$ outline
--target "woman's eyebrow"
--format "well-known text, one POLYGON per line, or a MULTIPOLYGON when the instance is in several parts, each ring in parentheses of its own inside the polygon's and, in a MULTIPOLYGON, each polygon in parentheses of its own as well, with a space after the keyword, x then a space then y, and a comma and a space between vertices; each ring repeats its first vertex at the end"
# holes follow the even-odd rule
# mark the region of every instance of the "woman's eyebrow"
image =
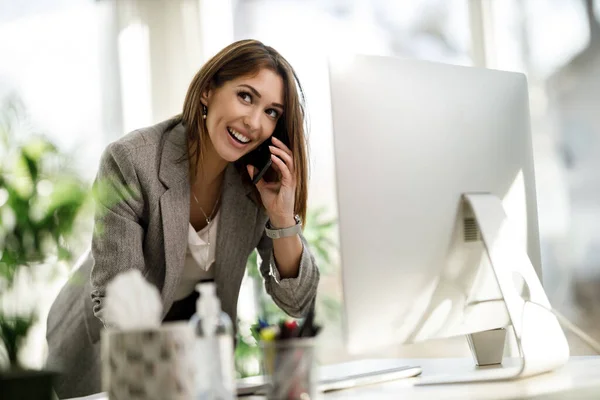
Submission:
MULTIPOLYGON (((245 84, 240 84, 239 86, 245 87, 250 90, 253 94, 259 98, 262 98, 261 94, 253 87, 251 85, 245 84)), ((278 103, 272 103, 272 105, 281 109, 282 110, 284 110, 284 106, 282 104, 278 103)))

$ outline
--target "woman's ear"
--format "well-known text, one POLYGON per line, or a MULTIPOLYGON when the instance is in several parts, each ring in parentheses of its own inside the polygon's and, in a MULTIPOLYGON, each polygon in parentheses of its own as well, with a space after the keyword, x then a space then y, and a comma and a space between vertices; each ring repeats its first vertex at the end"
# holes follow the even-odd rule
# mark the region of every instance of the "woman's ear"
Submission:
POLYGON ((202 92, 201 98, 201 102, 203 105, 208 107, 208 104, 211 93, 211 91, 210 89, 206 89, 206 90, 202 92))

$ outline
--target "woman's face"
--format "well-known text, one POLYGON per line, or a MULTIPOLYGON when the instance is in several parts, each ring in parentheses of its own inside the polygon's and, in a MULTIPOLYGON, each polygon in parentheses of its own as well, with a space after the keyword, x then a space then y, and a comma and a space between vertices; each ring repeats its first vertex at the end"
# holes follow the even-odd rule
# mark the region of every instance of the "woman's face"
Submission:
POLYGON ((241 77, 227 82, 217 89, 211 90, 203 97, 202 102, 208 109, 206 124, 213 147, 220 157, 229 162, 235 161, 258 146, 272 135, 278 121, 284 110, 283 100, 284 96, 283 81, 281 76, 269 69, 261 69, 256 75, 241 77))

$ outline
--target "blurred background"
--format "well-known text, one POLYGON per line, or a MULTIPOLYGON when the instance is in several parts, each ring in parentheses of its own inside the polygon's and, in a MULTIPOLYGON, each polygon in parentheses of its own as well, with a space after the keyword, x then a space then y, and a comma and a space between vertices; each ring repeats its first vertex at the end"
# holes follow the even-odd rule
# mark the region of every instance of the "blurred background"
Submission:
MULTIPOLYGON (((341 286, 335 222, 336 211, 331 120, 326 57, 338 51, 388 55, 523 72, 528 76, 537 187, 544 284, 552 304, 593 336, 600 339, 600 57, 600 1, 588 0, 89 0, 0 0, 0 99, 2 118, 14 121, 10 133, 16 141, 29 130, 43 133, 69 158, 71 167, 88 183, 94 178, 100 154, 107 144, 134 129, 152 124, 179 113, 189 82, 204 61, 235 39, 254 38, 276 48, 294 66, 306 91, 310 130, 311 174, 307 238, 316 246, 322 273, 318 313, 326 326, 319 356, 322 363, 338 362, 351 358, 343 349, 341 331, 341 286)), ((241 345, 237 350, 239 375, 257 374, 256 348, 248 328, 258 315, 272 320, 279 315, 262 291, 254 256, 250 261, 239 305, 241 345)), ((18 297, 39 310, 39 321, 31 331, 20 357, 30 366, 43 366, 45 354, 45 317, 52 300, 69 275, 72 262, 57 262, 55 272, 23 285, 29 294, 18 297)), ((384 350, 386 356, 450 356, 470 354, 464 338, 458 338, 384 350)), ((69 246, 75 257, 90 243, 91 213, 85 208, 69 246)), ((589 354, 591 350, 569 335, 572 354, 589 354)))

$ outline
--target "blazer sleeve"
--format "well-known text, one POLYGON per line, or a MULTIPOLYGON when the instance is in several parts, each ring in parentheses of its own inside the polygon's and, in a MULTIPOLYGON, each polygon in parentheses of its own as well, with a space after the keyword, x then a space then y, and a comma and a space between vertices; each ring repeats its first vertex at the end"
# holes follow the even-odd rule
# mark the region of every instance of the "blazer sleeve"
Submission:
POLYGON ((264 233, 257 247, 259 253, 261 258, 260 272, 264 279, 266 292, 269 294, 277 305, 290 316, 298 318, 305 316, 313 303, 316 296, 320 275, 317 265, 304 236, 300 235, 303 246, 298 276, 294 278, 281 279, 275 262, 272 239, 264 233))
POLYGON ((94 183, 96 195, 96 208, 91 252, 94 262, 91 273, 92 298, 94 315, 104 323, 102 314, 106 285, 118 274, 129 269, 136 268, 143 272, 144 268, 143 246, 144 230, 140 223, 144 208, 140 185, 129 150, 125 145, 115 142, 108 146, 102 155, 97 176, 94 183))

